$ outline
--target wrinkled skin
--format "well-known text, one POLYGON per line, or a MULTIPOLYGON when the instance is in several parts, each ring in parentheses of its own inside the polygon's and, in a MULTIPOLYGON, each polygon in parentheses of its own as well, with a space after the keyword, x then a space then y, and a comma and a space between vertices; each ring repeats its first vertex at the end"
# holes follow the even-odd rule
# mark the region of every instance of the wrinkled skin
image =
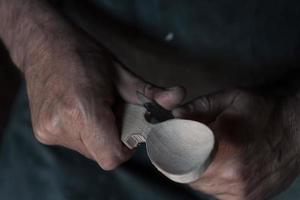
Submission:
POLYGON ((32 118, 33 127, 36 138, 43 144, 64 146, 79 152, 85 156, 98 162, 101 167, 106 170, 113 169, 126 160, 132 155, 132 152, 121 143, 120 137, 120 133, 117 127, 113 107, 120 102, 127 103, 140 104, 136 97, 136 91, 144 92, 148 96, 155 99, 167 108, 172 108, 180 103, 184 96, 184 90, 178 86, 167 90, 162 88, 156 87, 144 81, 128 71, 105 50, 90 39, 86 38, 82 35, 76 34, 76 37, 66 40, 64 47, 55 40, 50 44, 43 44, 44 51, 38 51, 39 56, 35 56, 34 62, 31 61, 31 66, 26 68, 25 75, 27 86, 32 118))
POLYGON ((174 110, 174 114, 179 117, 197 120, 206 124, 212 129, 215 135, 217 144, 211 163, 199 180, 190 184, 195 189, 209 194, 221 200, 255 200, 268 199, 289 186, 299 173, 299 144, 300 106, 298 97, 281 97, 269 95, 263 95, 257 92, 235 89, 201 97, 181 107, 174 110))

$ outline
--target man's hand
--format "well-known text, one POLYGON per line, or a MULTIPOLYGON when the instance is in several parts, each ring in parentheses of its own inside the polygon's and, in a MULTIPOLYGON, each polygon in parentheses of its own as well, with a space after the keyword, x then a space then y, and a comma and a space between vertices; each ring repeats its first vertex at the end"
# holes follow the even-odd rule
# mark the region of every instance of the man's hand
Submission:
POLYGON ((52 145, 60 145, 74 150, 96 161, 103 169, 111 170, 130 157, 131 153, 121 142, 120 134, 117 128, 113 107, 120 102, 139 104, 136 95, 136 91, 144 92, 146 96, 154 99, 167 108, 172 108, 181 102, 184 96, 184 91, 178 87, 167 89, 156 87, 144 81, 128 71, 103 48, 90 38, 72 26, 57 13, 43 0, 0 0, 0 8, 2 19, 0 23, 0 35, 15 63, 25 76, 32 118, 33 128, 36 137, 41 143, 52 145))
POLYGON ((259 200, 268 199, 289 186, 299 173, 299 144, 300 112, 300 101, 298 97, 282 97, 270 95, 262 95, 257 92, 241 90, 231 90, 215 94, 202 97, 174 110, 174 114, 179 117, 197 120, 206 124, 212 129, 216 137, 216 150, 211 163, 205 172, 199 180, 190 185, 195 189, 210 194, 221 200, 239 200, 243 199, 252 200, 259 200))
POLYGON ((180 103, 184 95, 183 89, 177 87, 166 90, 159 88, 147 83, 135 76, 117 63, 113 61, 111 57, 96 49, 86 50, 88 43, 80 43, 80 47, 74 52, 64 52, 59 51, 52 53, 47 49, 48 58, 44 58, 39 61, 25 73, 33 124, 35 135, 39 141, 45 144, 56 145, 60 145, 77 151, 89 158, 96 160, 103 169, 109 170, 114 168, 122 162, 128 159, 131 154, 127 148, 120 142, 120 134, 116 125, 115 114, 112 108, 121 102, 139 104, 139 102, 136 97, 136 90, 145 93, 145 95, 155 99, 167 108, 171 108, 180 103), (58 54, 62 53, 63 57, 58 54))

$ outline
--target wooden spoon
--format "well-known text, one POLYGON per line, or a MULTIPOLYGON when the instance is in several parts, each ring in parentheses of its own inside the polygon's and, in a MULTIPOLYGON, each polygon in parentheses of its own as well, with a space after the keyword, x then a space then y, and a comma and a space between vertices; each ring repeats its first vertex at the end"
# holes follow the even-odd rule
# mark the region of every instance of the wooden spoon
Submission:
POLYGON ((131 149, 136 148, 141 143, 145 142, 148 156, 155 167, 162 173, 170 179, 176 182, 183 183, 189 183, 197 180, 207 167, 210 161, 211 153, 214 147, 214 136, 211 130, 205 125, 199 122, 190 120, 176 119, 172 119, 156 124, 152 124, 147 121, 145 116, 146 110, 144 107, 131 104, 126 104, 122 125, 122 132, 121 139, 126 146, 131 149))

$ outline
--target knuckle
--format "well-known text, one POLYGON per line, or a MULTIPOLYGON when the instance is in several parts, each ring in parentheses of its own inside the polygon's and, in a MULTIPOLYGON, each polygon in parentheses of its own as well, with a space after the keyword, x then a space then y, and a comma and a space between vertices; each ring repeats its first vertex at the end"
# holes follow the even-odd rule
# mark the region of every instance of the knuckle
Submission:
POLYGON ((82 121, 82 113, 80 107, 77 102, 71 101, 64 101, 60 102, 57 102, 54 107, 45 106, 44 110, 41 110, 41 114, 37 120, 37 123, 35 129, 36 135, 43 140, 47 140, 49 138, 62 137, 62 134, 66 134, 70 129, 75 130, 74 125, 78 130, 80 123, 78 122, 82 121))
POLYGON ((115 169, 120 163, 120 162, 113 158, 105 158, 107 159, 102 159, 99 161, 98 162, 98 163, 103 170, 109 171, 115 169))
POLYGON ((53 116, 48 117, 40 122, 39 126, 38 127, 39 132, 44 133, 50 136, 54 136, 58 134, 59 133, 59 129, 60 117, 56 115, 51 115, 53 116))
POLYGON ((38 126, 37 128, 34 128, 34 133, 35 137, 40 143, 44 144, 49 145, 53 144, 53 141, 52 140, 47 133, 42 126, 38 126))
POLYGON ((115 169, 117 167, 123 162, 128 159, 127 158, 126 155, 119 151, 113 151, 107 152, 106 150, 106 152, 98 156, 98 158, 96 159, 101 168, 108 171, 115 169))
POLYGON ((57 115, 53 115, 51 116, 47 115, 40 118, 37 123, 36 122, 33 128, 34 134, 37 140, 42 143, 44 144, 48 144, 49 145, 54 144, 54 140, 57 135, 61 132, 59 128, 59 118, 57 115))

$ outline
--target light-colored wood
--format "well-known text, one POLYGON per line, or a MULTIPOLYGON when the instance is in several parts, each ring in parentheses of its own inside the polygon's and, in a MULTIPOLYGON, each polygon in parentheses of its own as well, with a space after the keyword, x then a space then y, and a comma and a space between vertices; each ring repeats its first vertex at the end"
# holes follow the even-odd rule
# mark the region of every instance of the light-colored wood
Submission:
POLYGON ((162 173, 170 179, 176 182, 185 183, 193 182, 199 178, 201 174, 207 167, 210 161, 210 156, 214 146, 214 136, 211 130, 202 123, 190 120, 177 119, 173 119, 156 124, 152 124, 146 121, 144 116, 146 111, 144 107, 136 105, 127 104, 125 108, 125 113, 123 119, 121 140, 131 149, 136 148, 139 143, 145 142, 148 155, 154 166, 162 173))

